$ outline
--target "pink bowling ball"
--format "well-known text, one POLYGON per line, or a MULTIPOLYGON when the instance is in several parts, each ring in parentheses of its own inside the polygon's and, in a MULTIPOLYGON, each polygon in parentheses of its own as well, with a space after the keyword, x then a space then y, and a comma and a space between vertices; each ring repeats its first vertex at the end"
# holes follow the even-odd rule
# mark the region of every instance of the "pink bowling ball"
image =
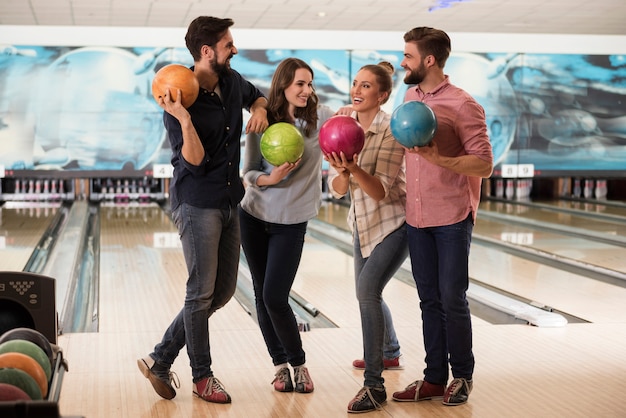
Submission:
POLYGON ((343 115, 336 115, 327 120, 320 129, 319 134, 319 142, 322 152, 326 154, 332 154, 334 151, 338 156, 342 151, 347 159, 351 160, 354 154, 360 153, 364 145, 365 139, 365 135, 361 125, 356 120, 349 116, 343 115))

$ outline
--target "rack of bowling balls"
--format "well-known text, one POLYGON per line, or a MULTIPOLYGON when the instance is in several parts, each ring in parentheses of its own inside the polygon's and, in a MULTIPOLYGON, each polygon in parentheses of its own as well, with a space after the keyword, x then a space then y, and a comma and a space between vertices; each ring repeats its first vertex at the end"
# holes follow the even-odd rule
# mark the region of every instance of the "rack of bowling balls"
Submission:
POLYGON ((63 376, 68 369, 68 365, 63 356, 61 348, 49 342, 43 334, 33 329, 27 328, 15 328, 7 331, 0 336, 0 416, 31 417, 58 417, 58 404, 63 376))

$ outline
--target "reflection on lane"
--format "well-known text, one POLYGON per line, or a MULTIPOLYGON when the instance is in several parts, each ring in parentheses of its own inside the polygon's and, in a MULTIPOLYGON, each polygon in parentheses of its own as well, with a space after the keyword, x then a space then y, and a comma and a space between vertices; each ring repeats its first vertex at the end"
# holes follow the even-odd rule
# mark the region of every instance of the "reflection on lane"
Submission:
POLYGON ((58 211, 61 203, 49 202, 7 202, 0 207, 0 270, 7 271, 22 271, 26 265, 33 252, 58 211))
POLYGON ((626 238, 626 218, 606 219, 601 219, 590 216, 593 213, 582 211, 573 211, 567 212, 555 210, 535 205, 531 203, 495 201, 482 201, 479 207, 479 217, 484 216, 507 215, 531 222, 543 222, 556 224, 562 227, 579 228, 598 233, 607 234, 613 236, 626 238))
POLYGON ((474 228, 474 236, 475 240, 483 237, 488 240, 494 240, 540 251, 556 256, 566 258, 617 272, 626 272, 626 257, 622 257, 625 251, 623 246, 598 241, 590 238, 576 237, 553 230, 548 230, 536 227, 525 226, 503 220, 492 220, 479 213, 478 219, 474 228))
MULTIPOLYGON (((551 260, 560 257, 598 265, 605 269, 615 269, 619 272, 626 271, 623 254, 623 248, 607 244, 564 235, 527 226, 487 219, 480 212, 474 231, 474 238, 470 255, 470 269, 471 277, 480 284, 490 286, 528 301, 537 306, 545 307, 580 318, 591 321, 615 318, 615 310, 619 306, 614 303, 615 295, 626 296, 626 289, 622 286, 614 286, 591 275, 587 276, 567 270, 561 266, 548 265, 546 260, 551 260), (510 253, 507 247, 529 249, 535 253, 542 253, 542 258, 510 253)), ((324 203, 317 218, 346 230, 347 207, 330 203, 324 203)))

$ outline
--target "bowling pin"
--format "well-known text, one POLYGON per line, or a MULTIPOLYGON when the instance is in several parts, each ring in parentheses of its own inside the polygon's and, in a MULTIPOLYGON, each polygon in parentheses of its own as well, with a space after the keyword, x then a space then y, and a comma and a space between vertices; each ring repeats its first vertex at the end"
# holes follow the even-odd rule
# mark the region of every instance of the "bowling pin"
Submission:
POLYGON ((55 179, 51 179, 50 181, 49 188, 49 200, 54 201, 58 200, 57 189, 57 182, 55 179))
POLYGON ((532 179, 528 179, 527 181, 526 196, 529 197, 530 197, 532 190, 533 185, 533 181, 532 179))
POLYGON ((573 197, 577 198, 581 197, 581 187, 580 178, 579 180, 578 178, 574 180, 574 182, 573 197))
POLYGON ((504 181, 501 179, 497 179, 496 182, 496 189, 495 194, 497 198, 502 198, 504 194, 504 181))
POLYGON ((561 179, 561 190, 560 195, 563 196, 568 196, 570 193, 570 189, 571 179, 566 177, 561 179))
POLYGON ((15 182, 15 187, 14 196, 16 200, 20 200, 19 198, 21 194, 21 183, 20 179, 16 179, 15 182))
POLYGON ((511 199, 514 197, 515 191, 514 186, 514 182, 512 179, 508 179, 506 183, 506 185, 505 194, 507 199, 511 199))
POLYGON ((588 199, 592 197, 593 195, 594 181, 589 179, 586 179, 584 185, 583 193, 584 197, 584 198, 588 199))
POLYGON ((607 181, 605 180, 597 180, 596 185, 595 191, 595 195, 596 199, 601 200, 606 199, 607 193, 607 181))
POLYGON ((40 200, 41 198, 41 190, 42 192, 41 186, 41 182, 40 180, 36 180, 35 183, 35 193, 34 200, 40 200))

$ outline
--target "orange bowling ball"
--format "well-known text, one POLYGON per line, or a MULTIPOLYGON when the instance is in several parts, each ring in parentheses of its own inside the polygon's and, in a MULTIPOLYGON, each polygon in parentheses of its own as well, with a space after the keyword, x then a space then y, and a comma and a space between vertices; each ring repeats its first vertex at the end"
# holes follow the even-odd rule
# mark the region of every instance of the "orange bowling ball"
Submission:
POLYGON ((48 387, 48 383, 46 373, 38 362, 30 356, 16 352, 9 352, 7 353, 0 354, 0 368, 9 368, 18 369, 23 371, 33 378, 39 387, 43 398, 47 397, 48 387))
POLYGON ((177 64, 169 64, 158 70, 153 79, 152 84, 152 93, 154 98, 158 103, 160 98, 164 96, 169 88, 172 101, 176 101, 177 97, 177 90, 180 89, 182 94, 182 104, 186 109, 195 102, 199 93, 199 83, 193 71, 183 65, 177 64))
POLYGON ((45 353, 38 345, 26 340, 9 340, 11 341, 6 341, 0 344, 0 354, 7 353, 19 353, 24 354, 34 359, 41 366, 45 373, 48 380, 51 379, 53 370, 45 353))

